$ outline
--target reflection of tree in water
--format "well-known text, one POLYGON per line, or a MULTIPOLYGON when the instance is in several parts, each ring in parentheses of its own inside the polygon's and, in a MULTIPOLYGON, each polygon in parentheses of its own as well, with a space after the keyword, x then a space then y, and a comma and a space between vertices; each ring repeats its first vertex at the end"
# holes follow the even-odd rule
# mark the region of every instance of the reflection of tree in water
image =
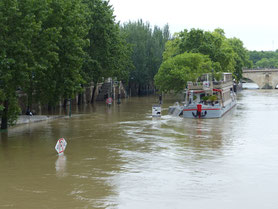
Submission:
POLYGON ((110 147, 109 142, 103 139, 101 140, 97 140, 94 142, 95 148, 89 147, 92 148, 90 152, 85 151, 87 155, 84 155, 85 158, 75 159, 68 168, 69 173, 71 174, 70 178, 73 178, 72 182, 74 182, 72 190, 70 194, 74 199, 79 200, 86 204, 86 207, 91 208, 91 207, 102 208, 107 208, 108 203, 110 207, 114 204, 113 201, 114 197, 116 199, 118 195, 115 187, 114 176, 121 172, 121 167, 124 162, 120 158, 117 149, 111 149, 111 145, 110 147))
MULTIPOLYGON (((84 120, 80 120, 69 129, 74 130, 71 135, 69 149, 66 169, 67 177, 65 180, 69 179, 73 182, 70 194, 73 199, 80 201, 89 208, 107 208, 107 204, 113 205, 113 199, 117 197, 118 195, 115 187, 114 176, 121 172, 121 169, 126 162, 121 157, 119 151, 124 143, 124 139, 119 135, 119 127, 113 122, 113 118, 109 118, 102 114, 95 114, 91 117, 89 117, 84 120)), ((106 112, 106 107, 104 107, 102 112, 106 112)))
POLYGON ((58 158, 55 163, 56 173, 57 177, 65 177, 66 175, 66 166, 67 160, 66 156, 62 154, 63 155, 59 155, 58 158))
POLYGON ((6 131, 0 131, 0 151, 1 155, 0 156, 3 155, 3 159, 8 160, 10 159, 10 155, 8 149, 8 132, 6 131))
POLYGON ((206 150, 210 149, 211 150, 216 149, 220 149, 222 146, 223 141, 222 140, 222 126, 220 122, 219 124, 219 119, 214 120, 216 121, 209 121, 209 122, 202 120, 195 120, 195 129, 193 124, 193 128, 190 131, 191 134, 190 137, 192 145, 196 150, 206 150))
POLYGON ((2 131, 4 130, 0 130, 0 143, 1 145, 6 147, 8 144, 8 132, 6 130, 2 131))
POLYGON ((176 137, 176 141, 179 145, 178 152, 183 153, 188 157, 192 159, 197 160, 215 158, 222 156, 227 143, 231 143, 230 139, 233 132, 233 127, 231 123, 231 115, 228 114, 221 118, 213 119, 192 119, 183 119, 180 124, 176 124, 173 128, 176 132, 181 134, 181 136, 176 137))

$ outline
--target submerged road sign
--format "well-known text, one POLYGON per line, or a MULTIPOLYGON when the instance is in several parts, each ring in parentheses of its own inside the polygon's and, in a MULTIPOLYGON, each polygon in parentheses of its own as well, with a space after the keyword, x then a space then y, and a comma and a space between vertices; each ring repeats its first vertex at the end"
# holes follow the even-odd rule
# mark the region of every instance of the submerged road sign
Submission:
POLYGON ((63 154, 66 148, 67 144, 66 140, 64 138, 60 138, 57 142, 55 148, 58 154, 61 155, 63 154))

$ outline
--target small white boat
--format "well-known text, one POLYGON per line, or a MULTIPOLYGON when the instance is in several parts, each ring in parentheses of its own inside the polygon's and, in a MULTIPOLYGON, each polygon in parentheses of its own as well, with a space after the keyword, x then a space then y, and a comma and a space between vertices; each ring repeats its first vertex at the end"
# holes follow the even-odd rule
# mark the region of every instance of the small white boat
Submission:
POLYGON ((209 74, 207 74, 201 77, 198 82, 187 82, 187 88, 185 91, 185 100, 182 105, 175 103, 175 105, 169 107, 169 114, 182 116, 185 118, 218 118, 223 116, 227 112, 233 108, 236 104, 236 95, 234 91, 234 84, 231 73, 223 73, 221 81, 216 81, 212 82, 209 74))

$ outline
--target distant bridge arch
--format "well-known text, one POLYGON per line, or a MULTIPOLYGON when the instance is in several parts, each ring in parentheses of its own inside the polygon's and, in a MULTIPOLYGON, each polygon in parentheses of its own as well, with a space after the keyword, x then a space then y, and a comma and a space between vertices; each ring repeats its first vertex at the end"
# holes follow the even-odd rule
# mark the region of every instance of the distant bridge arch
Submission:
POLYGON ((244 69, 242 74, 243 78, 246 78, 251 80, 255 82, 259 87, 259 89, 273 89, 277 86, 278 82, 278 69, 273 69, 266 68, 262 69, 244 69))

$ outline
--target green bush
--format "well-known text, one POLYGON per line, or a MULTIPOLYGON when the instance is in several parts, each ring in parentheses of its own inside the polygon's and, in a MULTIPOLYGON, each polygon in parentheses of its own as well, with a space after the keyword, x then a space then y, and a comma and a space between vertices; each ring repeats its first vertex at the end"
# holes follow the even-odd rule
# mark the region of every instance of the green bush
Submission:
POLYGON ((212 102, 219 100, 218 99, 216 95, 212 95, 210 96, 209 96, 208 100, 212 102))

